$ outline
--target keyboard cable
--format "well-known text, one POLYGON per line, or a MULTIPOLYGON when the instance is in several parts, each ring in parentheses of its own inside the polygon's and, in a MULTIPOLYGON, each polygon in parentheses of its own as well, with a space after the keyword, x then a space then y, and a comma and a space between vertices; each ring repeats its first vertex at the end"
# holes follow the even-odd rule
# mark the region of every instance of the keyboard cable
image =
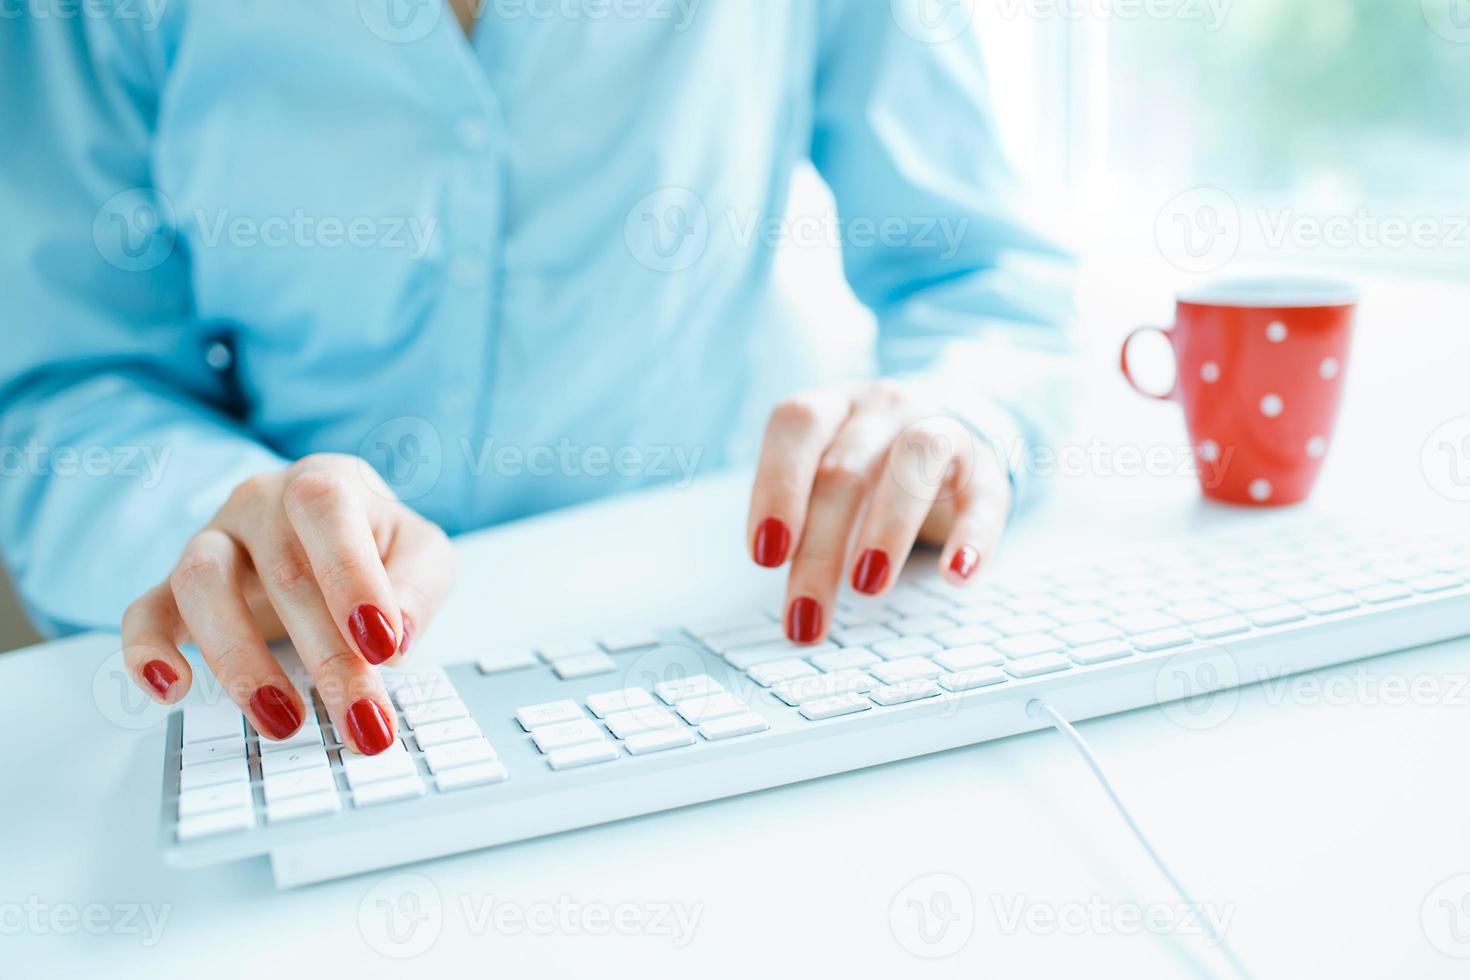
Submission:
POLYGON ((1194 910, 1210 944, 1217 948, 1242 980, 1251 980, 1251 974, 1213 925, 1200 903, 1195 901, 1179 879, 1161 857, 1123 802, 1094 752, 1073 725, 1052 707, 1039 699, 1033 699, 1026 704, 1026 713, 1034 719, 1047 721, 1075 747, 1140 845, 1186 907, 1194 910))

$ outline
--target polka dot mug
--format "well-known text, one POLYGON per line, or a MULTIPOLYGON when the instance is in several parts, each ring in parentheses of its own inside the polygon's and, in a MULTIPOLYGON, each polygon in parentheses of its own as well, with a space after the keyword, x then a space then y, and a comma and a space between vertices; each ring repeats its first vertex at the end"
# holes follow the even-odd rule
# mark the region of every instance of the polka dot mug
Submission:
POLYGON ((1266 506, 1298 503, 1310 493, 1332 439, 1347 362, 1357 295, 1350 285, 1324 280, 1261 278, 1224 281, 1179 296, 1174 324, 1168 328, 1142 327, 1129 334, 1122 346, 1121 363, 1124 376, 1140 394, 1181 403, 1196 458, 1201 487, 1207 497, 1236 504, 1266 506), (1167 392, 1148 391, 1137 382, 1130 367, 1130 347, 1145 332, 1160 333, 1171 345, 1176 368, 1174 386, 1167 392))

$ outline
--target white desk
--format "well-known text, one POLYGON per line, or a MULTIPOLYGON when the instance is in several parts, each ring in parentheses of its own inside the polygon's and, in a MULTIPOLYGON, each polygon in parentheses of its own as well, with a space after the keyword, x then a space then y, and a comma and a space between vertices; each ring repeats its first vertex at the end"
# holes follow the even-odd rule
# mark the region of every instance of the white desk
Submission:
MULTIPOLYGON (((163 730, 119 713, 106 665, 117 641, 95 635, 0 656, 4 738, 0 758, 0 976, 416 976, 420 975, 726 977, 1175 976, 1199 969, 1198 941, 1075 920, 1173 901, 1068 745, 1046 732, 629 822, 406 868, 278 894, 264 861, 193 873, 164 869, 155 850, 163 730), (959 910, 944 943, 968 940, 948 959, 917 958, 889 925, 915 922, 907 901, 954 877, 973 898, 973 917, 959 910), (392 943, 380 899, 400 900, 403 885, 419 889, 418 930, 392 943), (557 927, 558 905, 591 913, 594 925, 557 927), (698 916, 683 944, 665 909, 698 916), (151 948, 146 914, 168 915, 151 948), (592 935, 599 911, 625 926, 592 935)), ((1228 938, 1260 976, 1442 976, 1465 969, 1426 939, 1420 913, 1439 882, 1470 870, 1469 690, 1463 688, 1470 643, 1460 641, 1317 673, 1346 683, 1321 695, 1287 682, 1242 689, 1222 724, 1191 731, 1160 710, 1139 711, 1083 725, 1137 814, 1200 900, 1230 914, 1228 938), (1430 678, 1437 696, 1404 705, 1382 679, 1430 678)), ((550 621, 566 631, 722 607, 777 584, 742 558, 743 480, 732 477, 528 521, 464 539, 464 583, 417 657, 472 657, 493 621, 502 640, 541 638, 550 621)), ((1439 497, 1419 472, 1419 446, 1440 421, 1470 409, 1453 358, 1409 357, 1416 331, 1369 300, 1358 354, 1343 434, 1314 507, 1431 509, 1462 525, 1470 508, 1439 497)), ((1188 480, 1097 476, 1069 481, 1013 534, 1009 547, 1063 547, 1240 518, 1198 502, 1188 480)), ((1171 412, 1105 387, 1086 418, 1107 443, 1180 443, 1171 412)), ((1111 357, 1099 344, 1099 374, 1111 357)))

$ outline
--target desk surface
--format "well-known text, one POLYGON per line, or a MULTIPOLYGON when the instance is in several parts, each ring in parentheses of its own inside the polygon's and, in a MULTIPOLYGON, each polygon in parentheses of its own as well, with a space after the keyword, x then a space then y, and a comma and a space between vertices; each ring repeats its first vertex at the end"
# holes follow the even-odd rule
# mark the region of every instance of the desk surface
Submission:
MULTIPOLYGON (((154 847, 162 734, 157 712, 119 709, 115 638, 93 635, 0 656, 7 736, 0 746, 0 975, 150 976, 180 972, 254 979, 270 971, 359 978, 473 970, 517 975, 745 977, 810 970, 833 976, 931 977, 1190 974, 1220 966, 1187 927, 1165 921, 1177 907, 1071 749, 1056 735, 1044 732, 656 816, 279 894, 263 861, 189 873, 163 868, 154 847)), ((1229 941, 1260 976, 1433 976, 1462 970, 1439 901, 1470 894, 1470 853, 1470 788, 1461 763, 1470 737, 1469 642, 1457 641, 1240 690, 1211 728, 1182 727, 1166 710, 1141 710, 1082 725, 1140 819, 1201 901, 1226 921, 1229 941)), ((545 637, 548 621, 569 632, 713 610, 779 589, 779 581, 742 560, 745 479, 735 476, 565 512, 464 538, 463 584, 418 657, 463 660, 485 642, 484 609, 495 610, 499 642, 545 637), (612 594, 606 581, 637 583, 634 591, 612 594)), ((1362 332, 1341 436, 1312 509, 1436 513, 1463 526, 1469 504, 1448 502, 1420 469, 1419 448, 1439 423, 1470 410, 1449 356, 1426 366, 1393 295, 1366 298, 1362 332)), ((1007 547, 1019 550, 1132 541, 1141 527, 1162 533, 1250 517, 1199 503, 1188 476, 1143 478, 1098 473, 1060 480, 1050 500, 1018 525, 1007 547)), ((1114 445, 1183 444, 1176 414, 1101 385, 1080 438, 1114 445)), ((1445 301, 1418 321, 1464 308, 1445 301)))

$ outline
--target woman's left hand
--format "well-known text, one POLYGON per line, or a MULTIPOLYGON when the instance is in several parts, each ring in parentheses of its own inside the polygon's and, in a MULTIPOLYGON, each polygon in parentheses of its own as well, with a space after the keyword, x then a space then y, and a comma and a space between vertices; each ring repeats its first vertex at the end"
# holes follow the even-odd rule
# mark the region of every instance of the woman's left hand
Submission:
POLYGON ((881 381, 836 385, 799 394, 777 405, 768 421, 752 496, 747 536, 753 559, 764 567, 778 567, 791 557, 784 617, 786 634, 797 643, 815 643, 825 635, 844 572, 857 592, 878 596, 890 587, 916 541, 943 545, 938 568, 948 582, 962 586, 997 548, 1010 509, 1011 483, 996 453, 967 426, 911 385, 881 381))

